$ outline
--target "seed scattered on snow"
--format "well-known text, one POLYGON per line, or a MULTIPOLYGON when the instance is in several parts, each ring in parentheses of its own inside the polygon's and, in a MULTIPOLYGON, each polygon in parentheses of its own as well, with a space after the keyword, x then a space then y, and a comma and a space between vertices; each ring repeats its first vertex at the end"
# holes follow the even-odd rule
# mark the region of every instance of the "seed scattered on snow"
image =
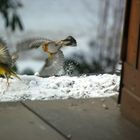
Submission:
POLYGON ((15 78, 14 79, 10 79, 10 85, 6 91, 6 79, 4 79, 0 78, 0 101, 11 101, 32 100, 46 100, 61 99, 65 99, 76 98, 74 99, 83 98, 88 98, 103 97, 107 97, 115 95, 117 95, 119 87, 120 77, 116 75, 104 74, 102 75, 96 75, 75 77, 66 76, 56 77, 55 76, 51 77, 44 78, 38 77, 34 75, 33 76, 29 76, 25 75, 21 76, 20 75, 21 81, 15 78))

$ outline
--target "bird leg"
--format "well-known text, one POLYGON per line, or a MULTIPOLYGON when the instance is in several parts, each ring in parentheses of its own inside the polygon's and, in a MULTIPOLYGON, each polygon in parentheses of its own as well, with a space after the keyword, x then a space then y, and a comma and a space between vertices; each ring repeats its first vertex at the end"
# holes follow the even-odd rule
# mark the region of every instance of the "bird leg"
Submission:
POLYGON ((5 83, 7 84, 6 89, 8 89, 9 85, 10 85, 9 80, 8 74, 7 76, 5 73, 4 77, 5 77, 7 82, 5 83))
POLYGON ((7 82, 7 88, 8 88, 10 84, 8 76, 6 76, 7 82))

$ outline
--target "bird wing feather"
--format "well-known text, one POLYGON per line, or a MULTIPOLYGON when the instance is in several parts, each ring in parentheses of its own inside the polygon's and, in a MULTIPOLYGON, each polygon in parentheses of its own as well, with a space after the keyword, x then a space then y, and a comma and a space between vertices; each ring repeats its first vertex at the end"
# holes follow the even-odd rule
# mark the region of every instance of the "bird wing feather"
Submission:
POLYGON ((12 66, 12 60, 9 52, 7 46, 6 42, 2 39, 0 37, 0 63, 5 64, 10 66, 11 64, 12 66))
POLYGON ((27 39, 22 41, 18 43, 17 42, 16 48, 18 52, 32 49, 39 48, 42 44, 46 42, 51 41, 51 40, 43 38, 30 38, 32 39, 27 39))

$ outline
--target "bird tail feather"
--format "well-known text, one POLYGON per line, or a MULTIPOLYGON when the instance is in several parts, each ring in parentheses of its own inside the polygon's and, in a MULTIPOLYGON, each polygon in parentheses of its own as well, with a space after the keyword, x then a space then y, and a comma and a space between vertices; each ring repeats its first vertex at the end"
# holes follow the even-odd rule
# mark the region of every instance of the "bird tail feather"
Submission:
POLYGON ((11 76, 15 77, 20 80, 22 79, 12 70, 10 70, 11 74, 11 76))

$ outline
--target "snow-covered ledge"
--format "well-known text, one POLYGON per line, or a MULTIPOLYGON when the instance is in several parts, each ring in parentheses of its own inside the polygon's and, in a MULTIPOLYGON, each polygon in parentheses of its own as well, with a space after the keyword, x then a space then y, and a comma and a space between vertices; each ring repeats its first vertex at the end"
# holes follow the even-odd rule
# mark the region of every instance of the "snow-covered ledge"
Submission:
POLYGON ((0 101, 10 101, 31 100, 47 100, 58 99, 79 98, 83 98, 106 97, 118 94, 120 77, 116 75, 102 74, 104 75, 98 75, 74 77, 64 76, 59 77, 55 77, 43 78, 35 76, 28 76, 26 75, 20 76, 22 80, 21 81, 17 79, 10 79, 10 85, 7 90, 6 85, 6 80, 1 78, 0 79, 0 101))

